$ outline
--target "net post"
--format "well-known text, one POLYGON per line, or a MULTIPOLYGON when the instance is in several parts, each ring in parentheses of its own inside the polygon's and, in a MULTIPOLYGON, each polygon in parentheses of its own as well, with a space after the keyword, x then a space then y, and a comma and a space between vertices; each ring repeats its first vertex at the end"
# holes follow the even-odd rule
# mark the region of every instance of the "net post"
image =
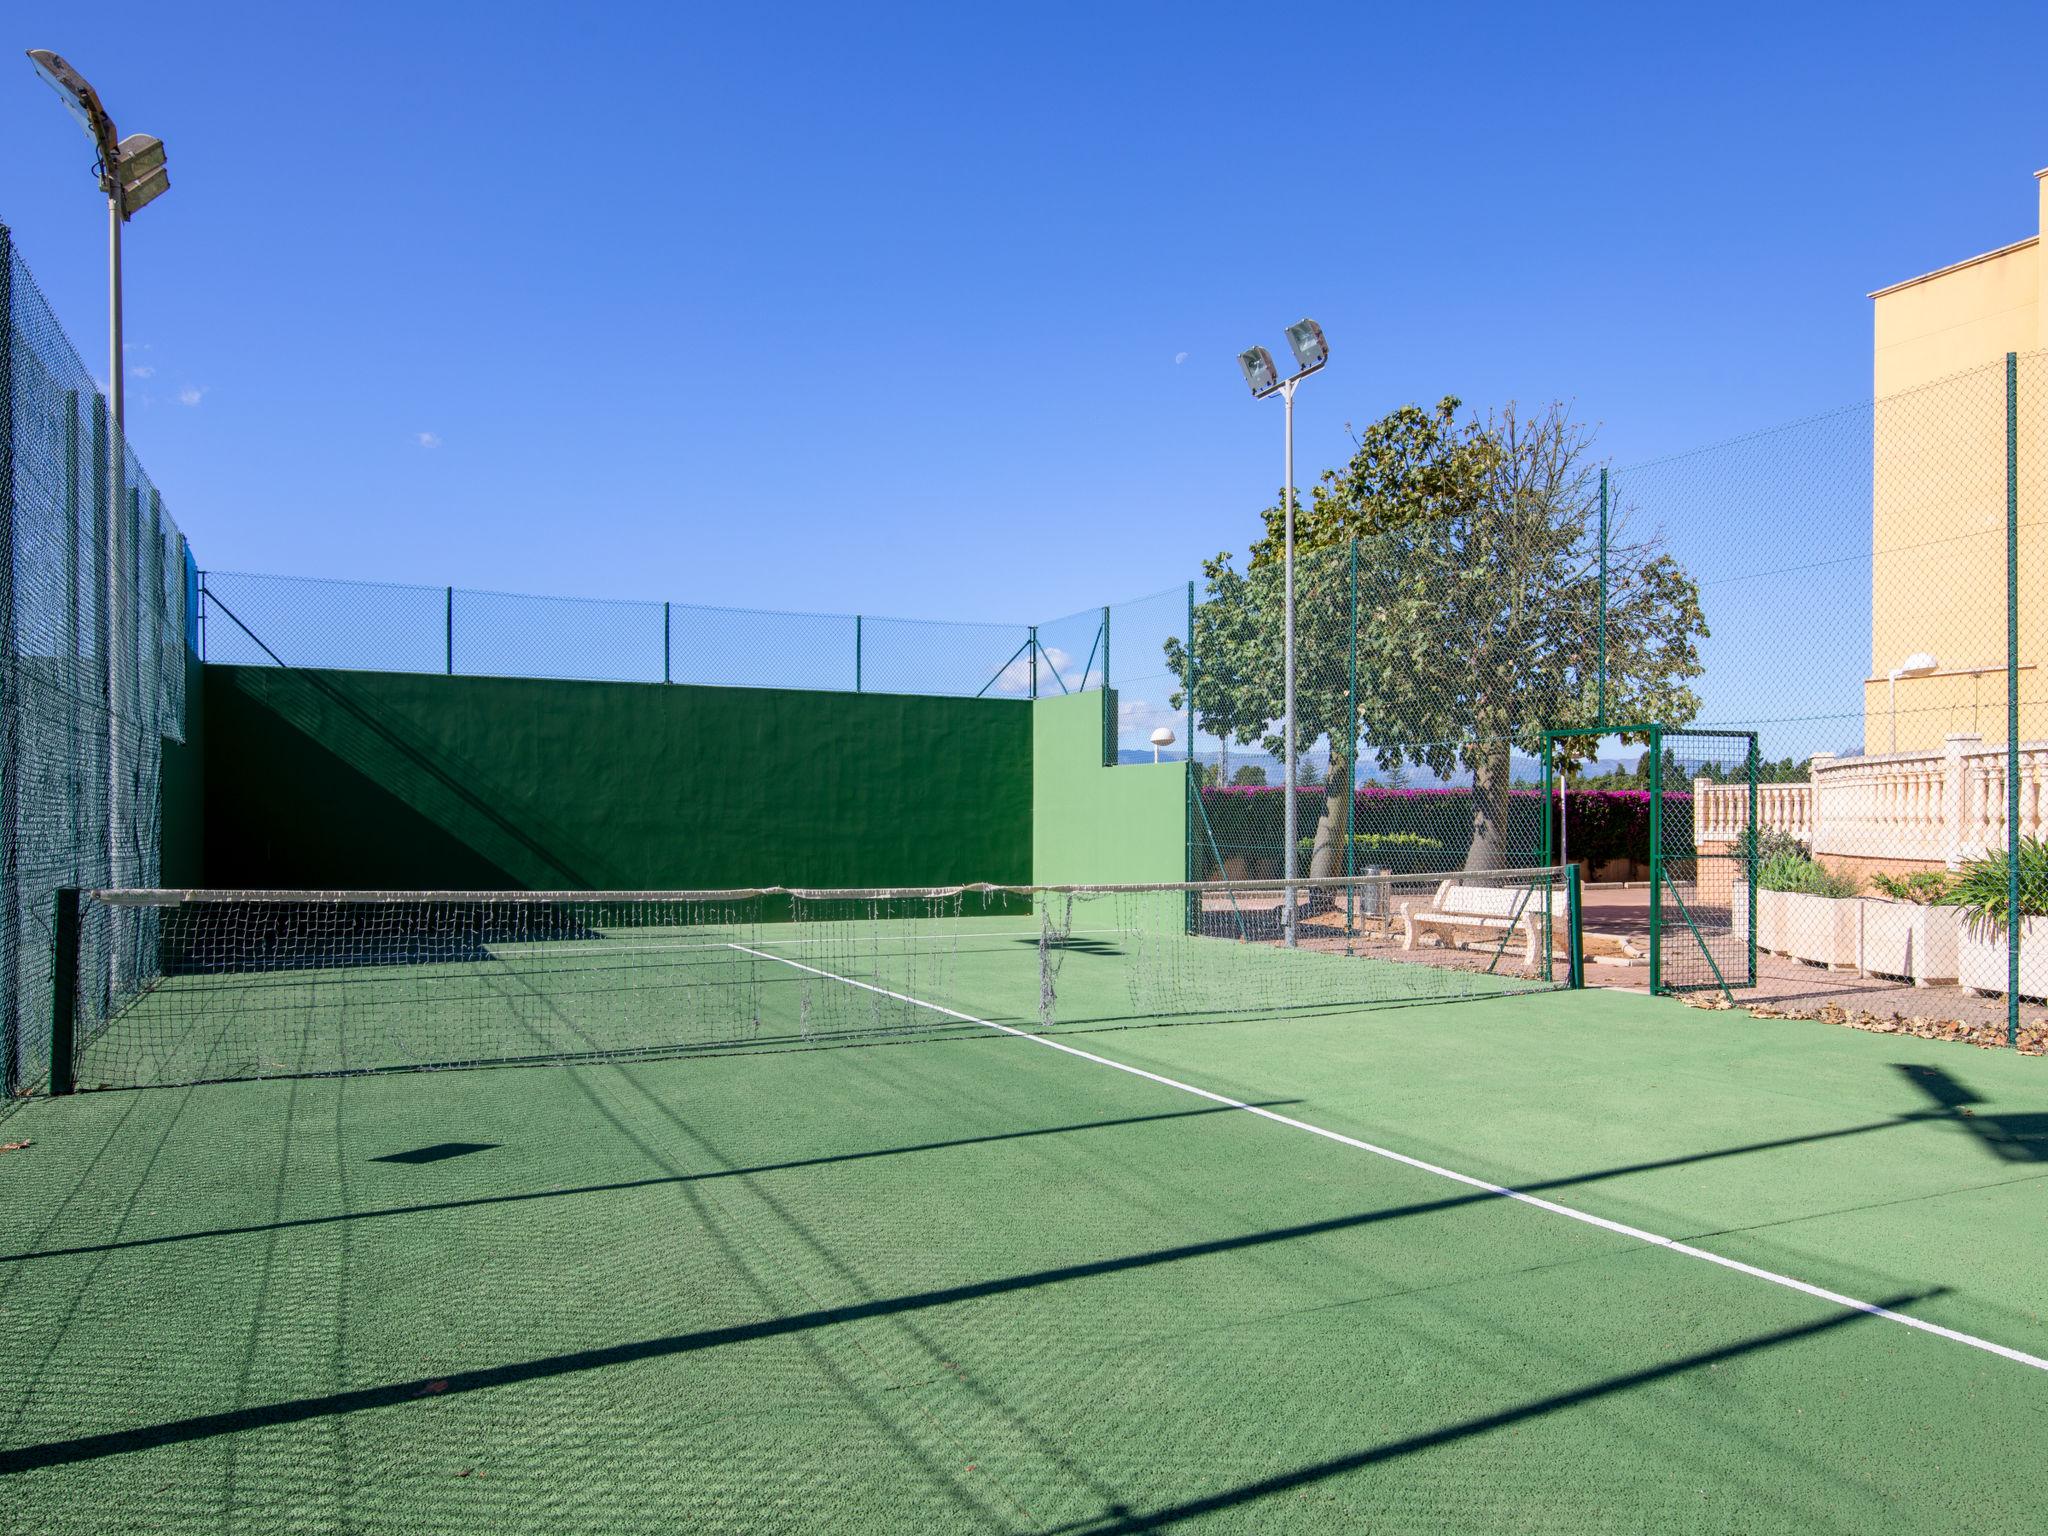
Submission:
POLYGON ((2018 382, 2017 353, 2006 353, 2006 579, 2007 789, 2008 961, 2007 1016, 2008 1047, 2017 1048, 2020 1007, 2022 920, 2020 912, 2020 876, 2019 859, 2021 796, 2020 718, 2018 672, 2018 382))
POLYGON ((453 651, 453 589, 452 585, 445 588, 444 597, 444 670, 446 675, 453 675, 452 655, 453 651))
POLYGON ((863 692, 863 616, 855 614, 855 693, 863 692))
POLYGON ((1038 696, 1038 625, 1028 626, 1029 673, 1029 697, 1034 701, 1038 696))
POLYGON ((671 602, 663 600, 663 655, 664 659, 663 680, 665 684, 672 683, 672 637, 671 602))
POLYGON ((76 1013, 81 951, 81 891, 75 887, 62 887, 55 894, 51 1044, 49 1091, 54 1097, 75 1092, 75 1061, 76 1013))

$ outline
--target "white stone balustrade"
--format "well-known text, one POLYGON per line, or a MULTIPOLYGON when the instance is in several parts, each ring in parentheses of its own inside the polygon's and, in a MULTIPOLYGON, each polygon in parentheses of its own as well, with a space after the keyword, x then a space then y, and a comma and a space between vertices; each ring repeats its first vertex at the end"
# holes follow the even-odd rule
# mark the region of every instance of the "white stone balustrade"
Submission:
MULTIPOLYGON (((2006 844, 2008 752, 2002 744, 1986 745, 1978 735, 1948 736, 1942 751, 1851 757, 1816 755, 1806 784, 1759 784, 1757 791, 1757 817, 1766 830, 1787 832, 1820 855, 1954 867, 2006 844)), ((1695 846, 1734 842, 1748 819, 1748 788, 1699 779, 1694 785, 1695 846)), ((2027 837, 2048 836, 2048 743, 2021 744, 2020 832, 2027 837)))

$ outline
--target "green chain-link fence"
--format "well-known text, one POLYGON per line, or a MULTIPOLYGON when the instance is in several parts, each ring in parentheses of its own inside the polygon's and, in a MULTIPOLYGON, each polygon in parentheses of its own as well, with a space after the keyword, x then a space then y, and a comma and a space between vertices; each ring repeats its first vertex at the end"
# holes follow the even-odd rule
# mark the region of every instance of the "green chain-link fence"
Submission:
MULTIPOLYGON (((1933 1010, 1957 1032, 2016 1040, 2043 1030, 2022 1008, 2048 992, 2048 687, 2040 668, 2048 627, 2043 501, 2048 355, 2030 353, 1860 407, 1649 464, 1605 471, 1586 453, 1533 478, 1507 453, 1470 507, 1297 553, 1298 872, 1473 870, 1570 858, 1587 875, 1587 947, 1596 975, 1848 1018, 1933 1010)), ((1194 878, 1273 878, 1284 871, 1280 562, 1216 566, 1188 588, 1178 637, 1164 644, 1177 708, 1194 707, 1189 866, 1194 878)))
MULTIPOLYGON (((0 226, 1 311, 0 394, 0 646, 0 1028, 0 1076, 10 1097, 43 1078, 49 1067, 52 926, 56 889, 65 886, 148 885, 158 881, 162 743, 183 739, 188 564, 184 541, 130 449, 115 434, 104 398, 63 334, 4 226, 0 226)), ((102 1017, 130 981, 149 972, 147 920, 107 914, 81 936, 84 1008, 102 1017)))

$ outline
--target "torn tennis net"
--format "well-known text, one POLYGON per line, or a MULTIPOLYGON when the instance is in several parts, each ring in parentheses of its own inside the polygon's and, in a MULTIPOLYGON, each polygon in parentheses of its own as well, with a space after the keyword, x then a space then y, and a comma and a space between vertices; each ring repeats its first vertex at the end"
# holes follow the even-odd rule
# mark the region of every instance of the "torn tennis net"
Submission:
POLYGON ((132 963, 119 969, 72 966, 72 999, 60 999, 72 1071, 52 1073, 56 1090, 442 1067, 582 1060, 996 1034, 990 1022, 1035 1031, 1266 1017, 1511 994, 1567 984, 1572 888, 1562 868, 1224 884, 600 893, 119 890, 71 894, 76 952, 115 932, 132 963), (1297 948, 1284 944, 1291 910, 1297 948))

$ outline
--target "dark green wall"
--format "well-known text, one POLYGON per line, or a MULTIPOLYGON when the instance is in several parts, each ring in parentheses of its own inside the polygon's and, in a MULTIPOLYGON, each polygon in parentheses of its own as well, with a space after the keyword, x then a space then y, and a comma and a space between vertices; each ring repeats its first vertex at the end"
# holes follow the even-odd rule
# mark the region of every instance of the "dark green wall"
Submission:
POLYGON ((160 789, 160 883, 169 888, 206 885, 204 865, 204 742, 205 738, 204 669, 190 649, 185 652, 184 742, 165 740, 162 745, 160 789))
POLYGON ((205 883, 223 887, 696 889, 767 884, 828 886, 1029 881, 1032 861, 1032 716, 1026 701, 208 666, 204 668, 205 883))

